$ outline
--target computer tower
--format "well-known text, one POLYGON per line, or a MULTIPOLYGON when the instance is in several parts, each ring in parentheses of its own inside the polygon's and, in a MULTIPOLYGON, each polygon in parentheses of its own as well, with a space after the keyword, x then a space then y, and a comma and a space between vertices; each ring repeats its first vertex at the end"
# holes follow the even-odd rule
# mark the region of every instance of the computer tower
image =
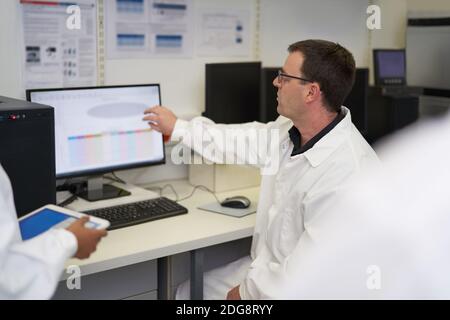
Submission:
POLYGON ((20 217, 46 204, 56 204, 55 153, 54 112, 51 107, 8 98, 0 96, 0 163, 8 175, 11 181, 17 213, 20 217))
POLYGON ((351 111, 352 121, 357 128, 363 135, 367 135, 367 105, 369 82, 369 69, 363 68, 358 68, 356 72, 354 85, 350 93, 345 100, 344 105, 351 111))
POLYGON ((261 62, 245 62, 243 63, 215 63, 206 65, 206 90, 205 111, 203 115, 218 123, 232 124, 259 121, 260 115, 260 92, 261 62))
POLYGON ((385 92, 382 87, 370 87, 368 103, 368 138, 369 142, 373 143, 387 135, 403 128, 417 121, 419 117, 419 97, 412 95, 390 95, 385 92))
POLYGON ((266 123, 271 121, 275 121, 279 116, 277 109, 278 105, 277 96, 277 92, 278 90, 273 84, 274 79, 278 76, 278 71, 282 68, 281 67, 277 68, 263 68, 261 71, 261 97, 260 120, 261 122, 266 123))

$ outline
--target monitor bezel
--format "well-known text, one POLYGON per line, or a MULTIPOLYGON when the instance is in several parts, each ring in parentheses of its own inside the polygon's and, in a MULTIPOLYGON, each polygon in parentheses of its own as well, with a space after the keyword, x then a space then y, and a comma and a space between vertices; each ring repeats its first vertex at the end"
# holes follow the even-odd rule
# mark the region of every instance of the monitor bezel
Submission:
MULTIPOLYGON (((163 159, 160 161, 151 161, 128 164, 119 166, 115 166, 107 167, 96 169, 57 174, 55 171, 57 180, 58 179, 77 178, 82 177, 102 175, 107 173, 124 170, 135 169, 152 166, 162 165, 166 164, 166 153, 164 141, 164 136, 162 136, 163 150, 163 159)), ((69 91, 85 90, 96 89, 110 89, 119 88, 142 87, 149 87, 154 86, 158 87, 159 99, 159 105, 162 105, 161 90, 160 84, 154 83, 152 84, 140 84, 124 85, 102 86, 80 87, 58 88, 29 89, 26 90, 26 95, 27 101, 31 102, 31 94, 40 92, 69 91)), ((56 137, 56 131, 55 134, 56 137)), ((55 154, 56 157, 56 151, 55 154)))
POLYGON ((401 86, 406 85, 407 73, 407 62, 406 49, 373 49, 374 71, 374 75, 375 85, 380 86, 401 86), (405 72, 403 78, 397 77, 380 77, 379 70, 380 64, 379 66, 378 55, 381 52, 399 52, 403 53, 404 59, 404 68, 405 72), (401 80, 397 83, 388 83, 393 80, 401 80))

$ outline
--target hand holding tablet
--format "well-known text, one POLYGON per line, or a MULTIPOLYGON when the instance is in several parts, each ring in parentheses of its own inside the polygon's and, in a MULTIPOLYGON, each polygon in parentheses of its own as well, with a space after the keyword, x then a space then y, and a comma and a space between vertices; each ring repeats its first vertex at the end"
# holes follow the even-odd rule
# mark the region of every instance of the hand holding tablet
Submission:
MULTIPOLYGON (((60 228, 64 229, 68 227, 77 220, 87 215, 80 213, 64 208, 52 205, 48 205, 34 211, 27 215, 19 219, 20 228, 23 240, 28 240, 37 236, 40 234, 53 228, 60 228)), ((109 227, 110 223, 106 220, 95 217, 90 217, 90 221, 85 224, 86 228, 95 229, 106 229, 109 227)))
POLYGON ((96 251, 97 246, 101 239, 107 235, 106 229, 99 230, 86 227, 85 225, 90 223, 88 216, 84 216, 75 222, 70 225, 66 230, 70 232, 76 237, 78 245, 77 251, 75 255, 76 258, 83 259, 89 258, 92 253, 96 251))
POLYGON ((106 236, 106 230, 110 224, 107 220, 89 216, 70 210, 52 205, 47 205, 19 219, 20 230, 24 241, 29 240, 51 229, 65 229, 70 232, 76 237, 78 246, 75 257, 82 259, 88 258, 96 249, 97 245, 102 237, 106 236))

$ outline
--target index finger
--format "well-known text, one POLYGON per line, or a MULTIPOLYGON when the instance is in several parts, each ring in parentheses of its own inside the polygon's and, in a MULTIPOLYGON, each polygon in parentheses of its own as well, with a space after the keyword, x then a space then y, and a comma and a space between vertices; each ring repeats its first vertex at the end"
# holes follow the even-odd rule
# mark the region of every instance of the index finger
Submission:
POLYGON ((158 111, 160 107, 158 106, 154 106, 150 108, 149 108, 144 111, 144 114, 148 114, 152 113, 157 114, 157 110, 158 111))

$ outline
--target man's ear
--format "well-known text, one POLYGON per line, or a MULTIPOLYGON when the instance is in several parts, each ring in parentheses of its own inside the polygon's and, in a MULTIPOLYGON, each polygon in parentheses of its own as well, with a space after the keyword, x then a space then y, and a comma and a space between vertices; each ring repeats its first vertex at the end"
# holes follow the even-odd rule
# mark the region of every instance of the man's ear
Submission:
POLYGON ((315 100, 321 99, 321 91, 319 85, 316 83, 312 83, 309 88, 308 94, 307 96, 307 100, 310 102, 317 101, 315 100))

